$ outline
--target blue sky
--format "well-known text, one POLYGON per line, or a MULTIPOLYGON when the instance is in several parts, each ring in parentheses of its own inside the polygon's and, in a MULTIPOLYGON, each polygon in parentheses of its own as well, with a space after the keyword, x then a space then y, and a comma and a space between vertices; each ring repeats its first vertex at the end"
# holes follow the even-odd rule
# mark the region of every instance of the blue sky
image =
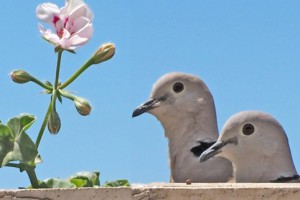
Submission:
MULTIPOLYGON (((299 173, 300 169, 300 136, 299 132, 300 108, 300 2, 295 0, 283 1, 266 0, 240 1, 217 0, 213 1, 181 1, 161 0, 143 1, 133 0, 129 3, 121 0, 107 1, 99 1, 85 0, 95 14, 94 25, 95 31, 94 36, 88 44, 77 51, 77 55, 64 53, 62 58, 61 81, 65 80, 90 57, 100 44, 110 41, 116 44, 117 52, 112 60, 90 68, 71 85, 66 88, 91 101, 93 109, 89 116, 83 117, 77 113, 72 102, 66 99, 57 109, 62 121, 62 129, 55 137, 46 131, 39 150, 45 162, 37 166, 38 178, 43 179, 56 177, 65 178, 79 171, 101 171, 101 183, 107 180, 121 179, 125 178, 134 183, 169 182, 168 154, 167 141, 160 123, 152 116, 148 114, 132 119, 131 114, 135 107, 147 100, 153 83, 163 74, 174 71, 190 73, 201 77, 209 87, 215 99, 219 130, 230 116, 242 110, 260 110, 272 114, 284 127, 288 136, 294 162, 299 173)), ((36 137, 46 111, 50 96, 40 94, 41 88, 31 83, 20 85, 13 83, 8 75, 14 69, 24 69, 40 79, 53 82, 55 70, 56 56, 51 45, 42 40, 37 28, 38 21, 35 15, 36 6, 45 1, 39 0, 26 1, 20 0, 1 2, 0 22, 2 26, 0 51, 2 55, 0 61, 0 78, 1 106, 0 119, 5 123, 9 118, 25 112, 37 115, 37 120, 28 132, 29 136, 36 137)), ((27 175, 11 168, 1 168, 0 173, 0 188, 14 188, 30 185, 27 175)), ((61 7, 65 1, 51 0, 61 7)))

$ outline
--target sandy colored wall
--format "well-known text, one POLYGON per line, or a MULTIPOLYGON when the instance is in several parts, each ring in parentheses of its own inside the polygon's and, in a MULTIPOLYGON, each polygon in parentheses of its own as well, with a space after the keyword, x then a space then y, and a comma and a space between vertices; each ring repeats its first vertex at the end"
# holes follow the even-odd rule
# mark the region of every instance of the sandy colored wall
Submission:
POLYGON ((85 200, 135 200, 199 200, 203 199, 208 200, 213 199, 230 200, 235 199, 244 200, 249 199, 258 200, 262 199, 295 200, 300 200, 300 183, 278 184, 273 183, 271 184, 228 184, 230 183, 222 184, 193 184, 189 185, 183 184, 172 184, 154 183, 156 184, 140 185, 135 185, 125 188, 94 188, 72 189, 55 189, 33 190, 0 190, 0 200, 27 200, 31 199, 40 200, 85 200))

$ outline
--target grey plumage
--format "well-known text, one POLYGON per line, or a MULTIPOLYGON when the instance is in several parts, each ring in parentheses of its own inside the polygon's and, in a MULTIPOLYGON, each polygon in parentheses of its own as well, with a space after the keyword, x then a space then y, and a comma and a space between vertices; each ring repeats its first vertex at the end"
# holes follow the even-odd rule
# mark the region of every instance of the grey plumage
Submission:
POLYGON ((231 160, 234 166, 234 175, 233 179, 237 182, 299 182, 299 177, 297 173, 292 159, 287 137, 284 130, 278 121, 268 114, 263 112, 255 111, 245 111, 233 115, 225 124, 218 141, 201 155, 200 160, 203 162, 214 157, 223 157, 231 160))
POLYGON ((202 80, 195 76, 187 74, 174 72, 164 75, 154 84, 148 101, 137 108, 133 113, 133 117, 148 112, 155 116, 161 123, 165 131, 165 135, 168 139, 169 145, 169 154, 171 174, 171 182, 184 182, 189 179, 193 182, 227 182, 232 176, 232 166, 231 162, 223 158, 216 158, 204 163, 199 163, 198 155, 202 153, 203 148, 208 148, 209 144, 216 141, 218 137, 218 133, 215 108, 213 98, 208 88, 202 80))

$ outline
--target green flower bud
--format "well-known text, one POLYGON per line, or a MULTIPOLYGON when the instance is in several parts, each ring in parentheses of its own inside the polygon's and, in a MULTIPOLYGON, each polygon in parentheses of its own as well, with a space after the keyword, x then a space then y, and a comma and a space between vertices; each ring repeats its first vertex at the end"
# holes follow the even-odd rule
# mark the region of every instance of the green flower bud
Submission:
POLYGON ((17 71, 13 71, 10 75, 11 75, 11 78, 14 82, 19 83, 21 84, 26 83, 32 80, 32 76, 30 74, 23 70, 15 70, 17 71))
POLYGON ((48 121, 48 129, 51 134, 57 134, 59 131, 61 126, 61 122, 58 114, 55 109, 54 111, 54 108, 50 114, 48 121))
POLYGON ((74 97, 74 103, 77 110, 79 114, 83 115, 84 116, 89 115, 92 108, 89 103, 86 99, 80 97, 76 97, 75 99, 74 97))
POLYGON ((105 61, 108 60, 114 56, 115 52, 115 45, 112 43, 106 43, 104 44, 98 48, 98 50, 94 53, 92 57, 93 61, 93 64, 97 64, 105 61))

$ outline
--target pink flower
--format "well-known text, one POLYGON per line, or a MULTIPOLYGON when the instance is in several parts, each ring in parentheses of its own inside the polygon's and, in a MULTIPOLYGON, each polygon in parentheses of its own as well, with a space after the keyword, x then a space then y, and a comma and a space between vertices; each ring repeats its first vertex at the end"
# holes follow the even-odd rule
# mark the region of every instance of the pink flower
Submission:
POLYGON ((36 10, 36 14, 38 19, 51 25, 55 32, 49 29, 45 29, 43 25, 39 24, 39 30, 43 38, 57 47, 60 47, 67 50, 73 50, 80 46, 84 45, 89 41, 93 34, 93 27, 92 22, 93 18, 93 14, 89 7, 85 4, 83 0, 66 0, 66 3, 64 7, 60 8, 56 5, 51 3, 44 3, 39 5, 36 10))

